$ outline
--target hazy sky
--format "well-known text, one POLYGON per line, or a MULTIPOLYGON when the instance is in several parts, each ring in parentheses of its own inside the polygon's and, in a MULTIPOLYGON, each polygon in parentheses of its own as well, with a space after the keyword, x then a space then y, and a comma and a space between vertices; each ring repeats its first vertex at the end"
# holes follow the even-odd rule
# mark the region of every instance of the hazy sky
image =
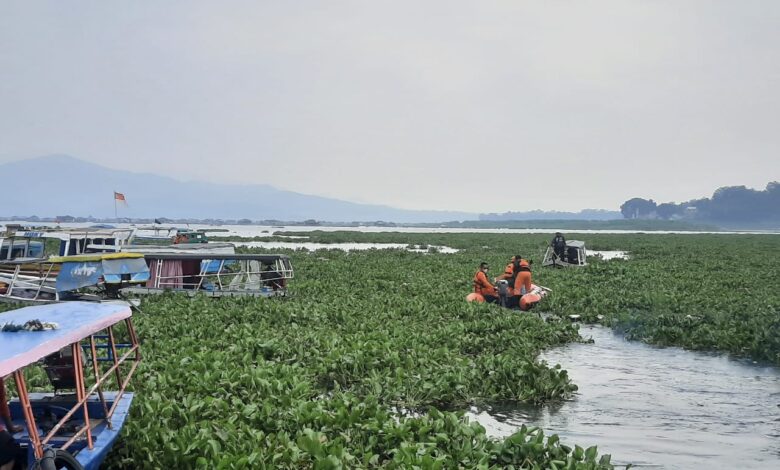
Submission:
POLYGON ((0 163, 60 152, 112 167, 217 182, 266 183, 294 191, 406 208, 487 211, 547 209, 615 208, 633 196, 679 201, 709 195, 718 186, 742 184, 763 189, 767 181, 780 179, 780 1, 453 1, 157 1, 4 1, 0 5, 0 163))

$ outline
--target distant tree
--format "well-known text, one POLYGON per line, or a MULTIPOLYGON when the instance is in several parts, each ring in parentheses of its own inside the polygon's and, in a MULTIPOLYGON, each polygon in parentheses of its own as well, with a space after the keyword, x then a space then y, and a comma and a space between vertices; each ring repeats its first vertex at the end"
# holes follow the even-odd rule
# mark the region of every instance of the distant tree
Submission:
POLYGON ((722 187, 716 190, 711 199, 711 206, 707 215, 710 219, 721 221, 752 221, 764 219, 766 209, 763 205, 763 197, 762 192, 747 188, 744 186, 733 186, 731 187, 722 187))
POLYGON ((621 204, 620 209, 624 218, 629 219, 649 218, 655 211, 657 206, 653 199, 647 200, 640 198, 633 198, 621 204))
POLYGON ((679 205, 672 203, 662 203, 656 207, 655 211, 658 216, 663 219, 668 220, 674 217, 682 214, 683 208, 679 205))
POLYGON ((252 223, 253 222, 249 219, 243 218, 237 221, 238 226, 239 225, 251 225, 252 223))
POLYGON ((767 184, 765 190, 756 190, 741 186, 731 186, 718 188, 711 197, 692 200, 681 204, 667 203, 656 205, 653 201, 640 198, 634 198, 627 201, 621 206, 621 212, 625 218, 649 218, 655 215, 666 220, 676 216, 726 224, 780 222, 780 183, 775 181, 767 184))

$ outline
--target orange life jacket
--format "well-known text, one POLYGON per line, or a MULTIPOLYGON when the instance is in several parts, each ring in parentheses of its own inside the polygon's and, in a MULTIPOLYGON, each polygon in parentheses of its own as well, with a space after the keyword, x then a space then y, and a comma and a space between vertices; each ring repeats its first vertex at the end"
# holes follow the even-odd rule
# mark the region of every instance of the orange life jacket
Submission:
POLYGON ((483 295, 487 295, 496 296, 497 292, 493 286, 489 281, 486 275, 482 270, 478 270, 475 274, 473 281, 474 292, 483 295))
POLYGON ((530 293, 532 288, 531 286, 532 282, 530 267, 529 263, 525 260, 521 260, 519 264, 520 268, 515 279, 513 293, 513 295, 522 295, 526 293, 530 293), (523 292, 523 288, 525 288, 525 292, 523 292))
POLYGON ((503 273, 497 277, 497 279, 502 280, 506 280, 511 281, 514 272, 513 263, 509 263, 506 267, 503 273))

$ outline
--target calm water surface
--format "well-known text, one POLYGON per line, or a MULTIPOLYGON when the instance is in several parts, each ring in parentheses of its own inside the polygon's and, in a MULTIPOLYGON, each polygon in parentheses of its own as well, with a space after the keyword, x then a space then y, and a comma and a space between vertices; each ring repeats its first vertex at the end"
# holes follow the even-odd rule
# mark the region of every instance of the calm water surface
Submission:
MULTIPOLYGON (((251 241, 253 242, 230 242, 239 247, 279 249, 305 249, 313 251, 323 249, 336 249, 346 251, 364 250, 373 249, 406 249, 409 251, 424 253, 428 253, 428 248, 421 248, 415 244, 413 249, 408 244, 388 243, 326 243, 304 242, 251 241)), ((460 251, 450 247, 429 245, 441 253, 448 254, 460 251)))
MULTIPOLYGON (((723 231, 719 232, 697 231, 654 231, 632 230, 597 230, 575 229, 557 229, 535 228, 531 229, 487 228, 456 228, 434 227, 370 227, 366 226, 350 227, 324 226, 269 226, 247 225, 221 225, 217 226, 201 224, 170 224, 180 227, 187 227, 193 229, 205 229, 209 236, 226 236, 255 237, 272 236, 275 232, 290 231, 300 232, 321 231, 329 232, 336 231, 352 231, 368 233, 396 232, 403 233, 493 233, 520 234, 543 233, 552 234, 556 232, 594 234, 631 234, 635 233, 658 234, 703 234, 707 233, 728 234, 780 233, 776 231, 723 231), (213 233, 208 230, 218 230, 213 233)), ((16 223, 28 226, 55 226, 53 222, 0 221, 0 229, 4 229, 6 223, 16 223)), ((95 224, 92 223, 62 223, 58 226, 65 228, 84 228, 95 224)), ((113 226, 120 228, 129 228, 133 224, 118 223, 113 226)), ((151 224, 139 224, 147 227, 151 224)))
POLYGON ((560 363, 580 389, 572 400, 555 406, 476 410, 469 414, 486 427, 489 434, 498 437, 508 436, 524 423, 540 426, 548 433, 558 433, 564 442, 599 446, 599 452, 612 454, 614 463, 622 465, 630 463, 636 466, 672 469, 708 468, 756 469, 780 469, 780 368, 733 360, 723 356, 685 351, 678 348, 658 348, 637 342, 628 342, 608 329, 600 326, 582 326, 581 336, 594 339, 594 344, 572 344, 549 351, 541 357, 551 364, 560 363))

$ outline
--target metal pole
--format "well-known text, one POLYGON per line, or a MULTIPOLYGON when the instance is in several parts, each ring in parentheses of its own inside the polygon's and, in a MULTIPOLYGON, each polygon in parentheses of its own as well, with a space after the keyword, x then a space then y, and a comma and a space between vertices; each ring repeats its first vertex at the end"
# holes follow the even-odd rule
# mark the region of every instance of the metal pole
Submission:
POLYGON ((34 415, 32 409, 23 374, 22 369, 19 369, 13 373, 14 379, 21 407, 22 407, 28 431, 28 435, 33 449, 35 458, 40 460, 43 456, 43 449, 37 429, 34 415))

